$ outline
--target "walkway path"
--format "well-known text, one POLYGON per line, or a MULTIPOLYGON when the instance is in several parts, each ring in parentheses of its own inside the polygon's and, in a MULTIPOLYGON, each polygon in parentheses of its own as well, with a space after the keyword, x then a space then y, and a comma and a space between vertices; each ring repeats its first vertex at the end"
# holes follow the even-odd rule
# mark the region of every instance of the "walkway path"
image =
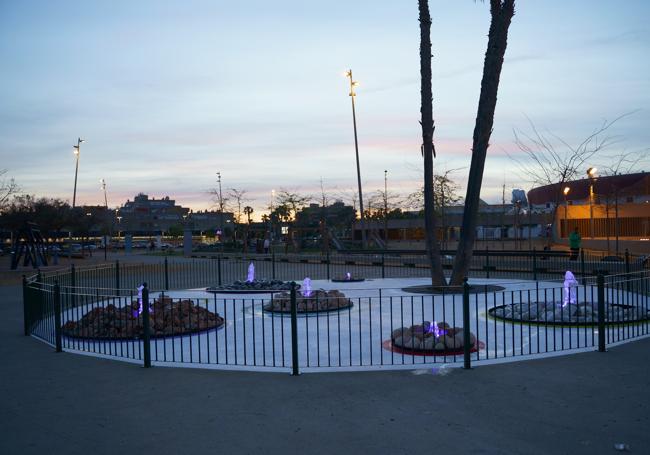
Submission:
POLYGON ((4 362, 0 375, 0 454, 83 454, 148 453, 163 454, 200 453, 323 453, 451 453, 584 454, 615 453, 614 443, 627 443, 633 453, 650 453, 650 339, 622 345, 606 353, 595 352, 465 370, 390 371, 366 373, 318 373, 292 377, 283 373, 232 372, 155 367, 147 371, 137 365, 64 353, 58 354, 37 340, 22 336, 22 316, 19 286, 0 287, 0 354, 4 362))

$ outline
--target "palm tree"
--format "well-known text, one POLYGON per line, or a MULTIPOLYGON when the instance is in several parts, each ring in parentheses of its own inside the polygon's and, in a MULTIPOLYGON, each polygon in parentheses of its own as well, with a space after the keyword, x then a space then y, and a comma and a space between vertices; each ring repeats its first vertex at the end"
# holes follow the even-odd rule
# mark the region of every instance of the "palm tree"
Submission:
POLYGON ((491 22, 488 38, 488 44, 484 62, 483 72, 479 102, 473 137, 472 156, 459 243, 456 255, 450 285, 459 286, 468 272, 473 252, 476 230, 480 193, 486 157, 493 125, 500 76, 507 44, 508 31, 514 12, 515 0, 490 0, 491 22))
POLYGON ((435 153, 433 141, 434 126, 432 100, 431 42, 430 37, 431 19, 427 0, 419 0, 420 42, 421 101, 421 121, 423 142, 422 149, 424 161, 424 201, 426 244, 429 261, 432 287, 446 286, 446 281, 442 265, 439 246, 436 234, 436 219, 434 211, 433 172, 433 160, 435 153))

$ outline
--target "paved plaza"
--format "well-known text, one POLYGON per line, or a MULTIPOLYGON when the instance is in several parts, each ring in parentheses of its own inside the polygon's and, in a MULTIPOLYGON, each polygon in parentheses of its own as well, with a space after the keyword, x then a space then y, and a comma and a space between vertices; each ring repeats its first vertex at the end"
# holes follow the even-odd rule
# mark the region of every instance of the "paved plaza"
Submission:
POLYGON ((0 288, 0 349, 5 363, 0 380, 2 433, 0 454, 61 453, 71 454, 160 453, 410 453, 424 450, 468 453, 579 454, 616 453, 615 444, 627 444, 632 453, 650 452, 650 401, 646 392, 650 386, 650 338, 625 344, 603 353, 592 352, 529 361, 479 367, 471 370, 426 368, 421 370, 332 373, 309 373, 294 378, 285 373, 262 373, 155 367, 147 371, 139 365, 66 353, 56 354, 52 348, 36 340, 22 335, 22 311, 19 285, 0 288))

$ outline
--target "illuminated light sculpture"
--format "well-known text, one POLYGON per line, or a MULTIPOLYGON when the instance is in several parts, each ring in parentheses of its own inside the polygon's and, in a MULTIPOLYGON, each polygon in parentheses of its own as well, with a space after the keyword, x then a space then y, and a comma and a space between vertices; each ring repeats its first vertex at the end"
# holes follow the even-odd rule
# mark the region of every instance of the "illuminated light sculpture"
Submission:
POLYGON ((429 326, 427 333, 433 333, 436 338, 438 338, 446 334, 447 331, 439 327, 437 322, 434 320, 429 326))
POLYGON ((310 297, 312 293, 311 286, 311 281, 309 277, 306 277, 303 282, 302 289, 302 293, 303 297, 310 297))
POLYGON ((350 272, 346 272, 346 278, 347 280, 351 280, 351 274, 350 272))
POLYGON ((253 282, 255 278, 255 268, 253 262, 251 262, 248 268, 247 279, 246 281, 250 283, 251 282, 253 282))
POLYGON ((566 270, 564 283, 563 302, 562 307, 565 307, 569 304, 577 304, 577 287, 579 284, 575 278, 572 272, 566 270))
POLYGON ((137 286, 138 294, 138 307, 136 312, 134 312, 134 316, 138 316, 142 313, 143 307, 143 303, 142 292, 145 287, 145 283, 141 284, 138 288, 137 286))

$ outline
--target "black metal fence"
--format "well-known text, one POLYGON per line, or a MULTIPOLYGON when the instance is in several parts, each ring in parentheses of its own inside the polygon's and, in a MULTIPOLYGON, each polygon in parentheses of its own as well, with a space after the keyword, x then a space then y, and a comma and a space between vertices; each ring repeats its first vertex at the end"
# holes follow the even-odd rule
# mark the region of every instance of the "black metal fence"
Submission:
MULTIPOLYGON (((606 345, 650 334, 650 272, 632 270, 632 262, 623 263, 624 274, 594 274, 596 264, 584 259, 585 270, 570 305, 563 304, 566 294, 562 281, 539 281, 544 272, 532 270, 528 277, 537 275, 538 281, 500 279, 501 291, 485 285, 494 283, 495 272, 516 274, 516 268, 503 272, 511 257, 500 262, 494 256, 477 260, 496 260, 497 270, 480 270, 463 289, 438 291, 434 294, 416 294, 399 287, 375 287, 370 279, 361 284, 320 282, 316 285, 342 291, 352 304, 342 309, 305 312, 300 310, 300 290, 289 293, 291 311, 283 313, 268 311, 268 304, 279 297, 273 294, 233 295, 207 293, 204 287, 244 280, 251 258, 234 256, 205 259, 167 259, 157 264, 114 264, 44 273, 24 280, 25 335, 33 335, 60 350, 87 352, 150 364, 201 364, 209 366, 290 370, 294 372, 326 368, 358 368, 462 363, 466 367, 475 362, 593 348, 605 349, 606 345), (101 313, 124 314, 121 334, 104 330, 101 313), (430 336, 423 333, 438 328, 445 333, 445 346, 436 348, 430 336), (210 326, 202 318, 210 313, 224 319, 222 324, 210 326), (65 328, 75 324, 86 332, 72 333, 65 328), (136 288, 145 282, 149 283, 139 296, 136 288), (508 311, 520 316, 508 318, 508 311)), ((257 256, 254 260, 257 277, 300 281, 305 275, 320 281, 342 276, 347 272, 367 278, 418 278, 428 274, 419 264, 410 266, 403 255, 398 265, 389 255, 355 255, 353 261, 347 256, 257 256)), ((559 259, 545 272, 556 278, 564 274, 559 259)), ((395 284, 406 287, 408 279, 395 284)))
MULTIPOLYGON (((423 252, 387 250, 379 253, 355 252, 328 254, 283 254, 252 255, 230 254, 205 255, 188 258, 165 258, 163 262, 151 264, 121 264, 117 261, 111 264, 43 274, 41 278, 50 285, 57 281, 63 286, 124 289, 132 289, 145 279, 152 289, 185 289, 210 285, 219 285, 245 279, 248 266, 251 262, 255 265, 257 277, 270 279, 291 280, 307 276, 313 279, 332 279, 349 273, 367 278, 392 278, 425 277, 429 275, 428 260, 423 252)), ((567 269, 583 279, 602 273, 609 275, 644 271, 648 264, 645 257, 631 257, 627 250, 619 262, 602 261, 603 257, 583 251, 578 257, 572 259, 570 253, 555 251, 506 251, 485 249, 474 252, 469 272, 471 277, 497 278, 520 278, 536 280, 549 279, 562 279, 567 269)), ((442 251, 443 267, 448 270, 452 268, 454 251, 442 251)))

